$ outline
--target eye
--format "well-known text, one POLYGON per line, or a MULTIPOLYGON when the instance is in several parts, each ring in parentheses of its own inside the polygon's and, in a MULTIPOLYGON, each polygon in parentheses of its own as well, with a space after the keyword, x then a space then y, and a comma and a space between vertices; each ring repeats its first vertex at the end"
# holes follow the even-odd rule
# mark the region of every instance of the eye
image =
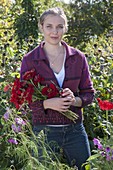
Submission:
POLYGON ((45 26, 48 28, 49 28, 53 27, 50 25, 45 26))
POLYGON ((65 28, 61 25, 58 27, 63 28, 65 28))
POLYGON ((60 25, 56 28, 63 29, 65 27, 62 25, 60 25))

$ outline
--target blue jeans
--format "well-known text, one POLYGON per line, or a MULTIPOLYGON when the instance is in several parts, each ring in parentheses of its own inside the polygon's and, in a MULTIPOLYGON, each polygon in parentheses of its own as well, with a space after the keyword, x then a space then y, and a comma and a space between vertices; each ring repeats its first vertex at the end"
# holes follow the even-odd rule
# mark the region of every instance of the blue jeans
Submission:
MULTIPOLYGON (((90 155, 90 148, 87 135, 83 124, 82 123, 80 124, 74 124, 68 125, 61 127, 46 126, 42 125, 36 126, 33 128, 34 133, 36 134, 41 131, 39 130, 44 130, 45 135, 48 143, 52 142, 50 141, 55 141, 62 150, 68 165, 71 167, 74 167, 75 164, 78 168, 78 170, 84 170, 84 167, 81 167, 83 163, 85 163, 87 159, 90 155)), ((59 152, 58 147, 57 146, 55 150, 55 144, 53 148, 53 145, 52 148, 55 152, 59 152)))

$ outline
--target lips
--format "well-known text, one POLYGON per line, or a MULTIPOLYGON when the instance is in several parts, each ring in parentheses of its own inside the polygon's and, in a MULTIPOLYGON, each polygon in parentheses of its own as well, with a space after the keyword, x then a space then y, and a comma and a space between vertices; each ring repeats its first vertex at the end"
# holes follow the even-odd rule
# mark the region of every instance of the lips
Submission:
POLYGON ((54 40, 58 39, 58 37, 51 37, 51 39, 55 39, 54 40))

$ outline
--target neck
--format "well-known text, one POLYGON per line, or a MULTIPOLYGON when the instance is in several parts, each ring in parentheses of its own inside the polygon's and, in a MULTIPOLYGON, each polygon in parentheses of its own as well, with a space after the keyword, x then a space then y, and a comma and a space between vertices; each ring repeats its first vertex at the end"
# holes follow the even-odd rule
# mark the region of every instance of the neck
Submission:
POLYGON ((62 45, 61 43, 54 45, 50 44, 46 42, 45 41, 44 49, 46 52, 47 53, 53 53, 54 55, 58 53, 59 51, 60 49, 61 51, 62 45))
POLYGON ((64 58, 64 48, 62 44, 61 43, 56 45, 52 45, 45 43, 44 48, 44 50, 46 54, 48 59, 51 66, 53 67, 56 62, 57 62, 59 58, 62 59, 64 58))

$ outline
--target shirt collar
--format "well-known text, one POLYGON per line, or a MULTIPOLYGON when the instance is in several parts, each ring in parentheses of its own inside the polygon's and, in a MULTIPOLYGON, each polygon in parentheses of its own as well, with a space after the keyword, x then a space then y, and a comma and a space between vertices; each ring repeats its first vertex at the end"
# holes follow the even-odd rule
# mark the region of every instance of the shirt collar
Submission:
POLYGON ((33 60, 47 60, 46 54, 45 53, 43 49, 44 43, 44 41, 42 41, 38 47, 35 47, 37 48, 33 50, 34 52, 33 60))
POLYGON ((62 43, 65 47, 66 49, 66 53, 67 57, 70 57, 76 54, 77 52, 78 51, 74 48, 68 45, 66 42, 62 41, 62 43))
MULTIPOLYGON (((33 60, 47 60, 47 58, 43 48, 45 43, 43 40, 38 47, 34 50, 34 55, 33 60)), ((66 42, 62 41, 61 42, 64 46, 66 49, 66 54, 67 58, 76 54, 77 52, 78 51, 74 48, 68 45, 66 42)))

